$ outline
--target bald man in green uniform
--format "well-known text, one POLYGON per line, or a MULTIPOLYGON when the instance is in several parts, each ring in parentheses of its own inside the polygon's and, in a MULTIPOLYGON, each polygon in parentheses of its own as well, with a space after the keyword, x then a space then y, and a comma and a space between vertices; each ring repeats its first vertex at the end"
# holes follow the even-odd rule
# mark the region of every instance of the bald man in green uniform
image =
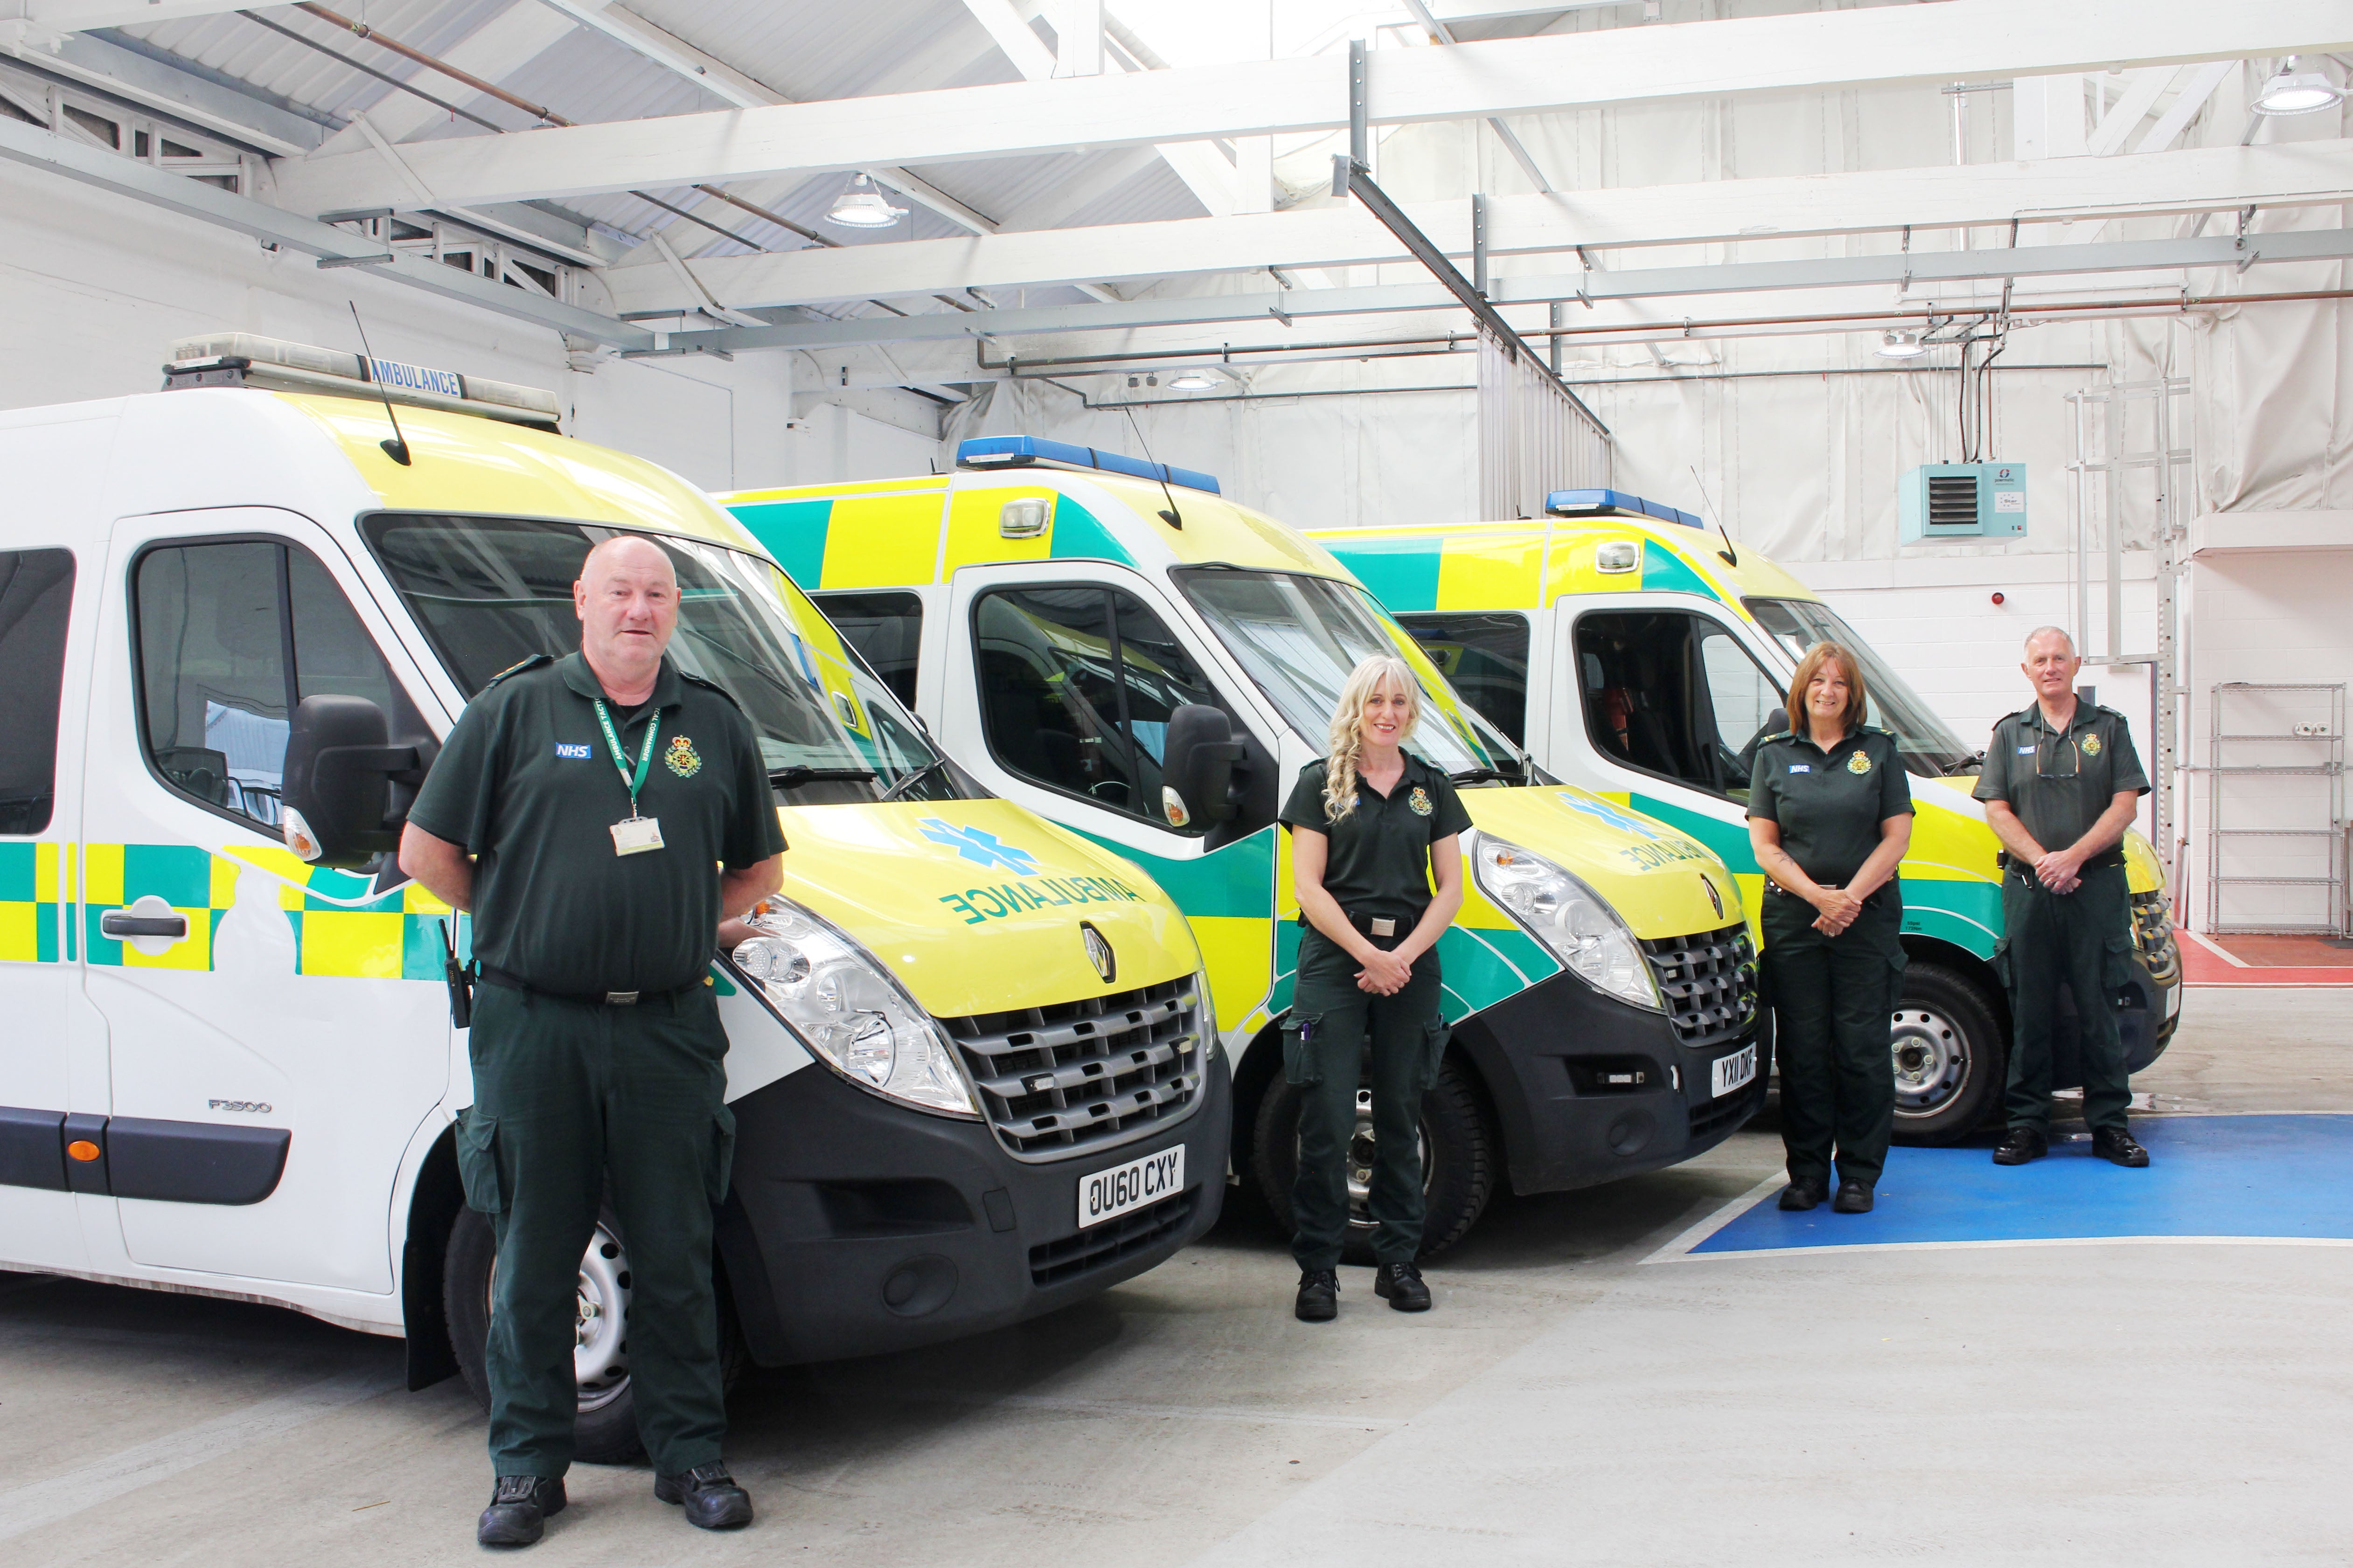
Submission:
POLYGON ((656 1470, 655 1493, 704 1529, 748 1524, 753 1506, 721 1458, 725 1417, 711 1255, 713 1207, 725 1194, 733 1121, 723 1101, 727 1042, 705 977, 722 918, 739 916, 780 885, 781 829, 752 724, 725 691, 666 662, 680 593, 668 552, 647 538, 619 534, 589 551, 574 590, 583 646, 560 660, 537 656, 492 680, 465 709, 413 805, 400 848, 400 866, 455 909, 471 910, 480 977, 470 1037, 476 1099, 459 1126, 459 1163, 470 1205, 491 1217, 499 1252, 486 1364, 491 1388, 494 1497, 477 1524, 481 1545, 529 1546, 566 1500, 563 1481, 574 1447, 577 1273, 608 1181, 633 1269, 628 1346, 638 1427, 656 1470))
POLYGON ((2131 929, 2123 838, 2148 786, 2124 715, 2078 700, 2073 684, 2082 662, 2067 632, 2047 626, 2029 635, 2022 668, 2036 692, 2036 702, 1997 723, 1974 796, 1986 804, 1987 822, 2002 844, 2004 935, 1995 959, 2008 981, 2015 1029, 2007 1087, 2008 1131, 1992 1156, 1996 1164, 2023 1164, 2047 1153, 2058 990, 2063 981, 2073 995, 2081 1041, 2084 1113, 2097 1155, 2125 1167, 2147 1166, 2149 1155, 2126 1130, 2130 1091, 2114 999, 2131 981, 2131 929))

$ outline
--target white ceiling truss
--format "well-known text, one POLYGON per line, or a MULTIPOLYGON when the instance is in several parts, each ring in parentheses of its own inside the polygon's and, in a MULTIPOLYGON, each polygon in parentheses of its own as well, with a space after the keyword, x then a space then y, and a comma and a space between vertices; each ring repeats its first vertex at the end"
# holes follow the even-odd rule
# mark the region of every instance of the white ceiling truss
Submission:
MULTIPOLYGON (((1468 342, 1468 318, 1362 207, 1308 200, 1273 211, 1275 141, 1345 131, 1351 104, 1345 31, 1295 54, 1169 66, 1103 0, 962 0, 904 49, 908 68, 796 101, 793 71, 736 58, 697 6, 611 0, 413 0, 401 58, 287 6, 210 0, 0 0, 0 156, 262 239, 634 353, 798 352, 832 357, 840 384, 961 384, 1043 364, 1349 358, 1468 342), (169 24, 248 29, 248 10, 315 53, 365 64, 383 83, 362 110, 280 95, 153 41, 169 24), (486 81, 510 105, 544 100, 556 60, 576 70, 587 38, 606 76, 663 110, 571 122, 501 110, 452 71, 486 81), (836 238, 822 221, 828 191, 856 172, 899 194, 928 227, 836 238)), ((1535 192, 1485 196, 1483 243, 1473 244, 1470 197, 1404 204, 1409 216, 1449 258, 1484 257, 1493 301, 1533 341, 1565 300, 1567 333, 1599 342, 1870 328, 1943 311, 2145 310, 2277 261, 2353 258, 2346 229, 2249 232, 2253 214, 2353 201, 2353 140, 2217 146, 2215 106, 2237 106, 2246 64, 2353 49, 2353 1, 1944 0, 1643 26, 1640 0, 1404 0, 1355 17, 1410 45, 1370 52, 1363 100, 1373 128, 1465 123, 1535 192), (1929 92, 1967 81, 2029 83, 2082 120, 2012 162, 1640 185, 1592 184, 1535 158, 1513 123, 1581 110, 1869 89, 1929 92), (2189 218, 2168 239, 2120 238, 2114 219, 2189 218)))

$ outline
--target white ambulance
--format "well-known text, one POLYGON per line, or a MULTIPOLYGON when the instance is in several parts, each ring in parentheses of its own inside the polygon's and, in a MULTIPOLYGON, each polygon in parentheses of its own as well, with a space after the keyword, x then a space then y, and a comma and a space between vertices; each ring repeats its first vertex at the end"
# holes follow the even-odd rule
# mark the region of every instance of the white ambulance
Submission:
MULTIPOLYGON (((463 1370, 479 1389, 491 1259, 488 1222, 462 1206, 450 1130, 472 1087, 448 972, 470 931, 385 855, 449 724, 490 677, 528 655, 577 647, 569 585, 589 544, 624 527, 661 542, 684 589, 671 658, 734 694, 760 739, 790 850, 767 931, 712 967, 728 1034, 735 1174, 717 1234, 735 1355, 771 1364, 870 1353, 995 1328, 1072 1302, 1156 1264, 1215 1222, 1228 1162, 1229 1085, 1196 945, 1180 910, 1134 864, 974 786, 753 539, 698 491, 654 465, 560 437, 550 395, 244 337, 177 344, 164 393, 0 414, 0 1267, 264 1301, 407 1341, 413 1386, 463 1370)), ((578 1304, 582 1457, 620 1458, 636 1447, 628 1373, 628 1240, 608 1218, 582 1261, 578 1304)))

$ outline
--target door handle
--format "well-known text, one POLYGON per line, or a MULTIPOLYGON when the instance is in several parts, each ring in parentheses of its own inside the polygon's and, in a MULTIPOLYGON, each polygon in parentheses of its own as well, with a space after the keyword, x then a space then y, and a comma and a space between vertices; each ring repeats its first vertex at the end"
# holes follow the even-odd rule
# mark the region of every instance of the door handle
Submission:
POLYGON ((183 914, 155 915, 134 914, 123 910, 103 911, 100 918, 100 933, 108 938, 158 937, 184 940, 188 936, 188 919, 183 914))

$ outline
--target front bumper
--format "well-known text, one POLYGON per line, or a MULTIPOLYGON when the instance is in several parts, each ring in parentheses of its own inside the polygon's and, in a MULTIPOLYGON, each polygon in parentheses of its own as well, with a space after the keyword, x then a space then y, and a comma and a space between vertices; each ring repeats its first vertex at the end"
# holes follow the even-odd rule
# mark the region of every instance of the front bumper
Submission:
POLYGON ((1713 1063, 1754 1044, 1764 1057, 1766 1036, 1757 1023, 1735 1038, 1698 1050, 1680 1045, 1664 1016, 1613 1001, 1566 973, 1556 974, 1456 1024, 1453 1043, 1469 1055, 1488 1084, 1500 1119, 1512 1184, 1521 1194, 1582 1187, 1672 1164, 1715 1146, 1756 1112, 1763 1101, 1771 1063, 1761 1059, 1751 1082, 1718 1099, 1709 1096, 1713 1063))
POLYGON ((722 1210, 716 1241, 751 1354, 770 1366, 879 1353, 984 1332, 1062 1308, 1153 1268, 1212 1227, 1221 1208, 1231 1119, 1229 1074, 1220 1052, 1192 1114, 1146 1138, 1098 1153, 1042 1164, 1013 1160, 985 1124, 923 1114, 878 1099, 814 1064, 733 1102, 737 1131, 731 1194, 722 1210), (1081 1178, 1181 1143, 1186 1147, 1184 1192, 1082 1232, 1076 1219, 1081 1178))

